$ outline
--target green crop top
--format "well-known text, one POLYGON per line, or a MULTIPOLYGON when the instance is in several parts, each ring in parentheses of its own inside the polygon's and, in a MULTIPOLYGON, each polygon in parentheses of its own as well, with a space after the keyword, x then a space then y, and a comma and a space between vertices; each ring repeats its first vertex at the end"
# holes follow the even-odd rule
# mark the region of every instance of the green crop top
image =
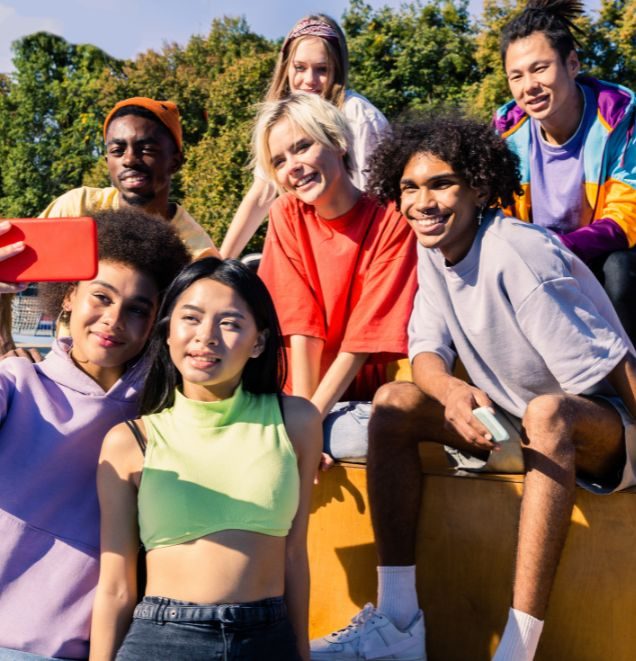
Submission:
POLYGON ((216 402, 201 402, 188 399, 176 390, 174 406, 143 418, 148 443, 138 496, 138 514, 141 539, 147 550, 191 541, 214 532, 231 529, 251 531, 274 536, 288 535, 299 501, 299 476, 296 455, 285 429, 277 396, 273 394, 255 395, 245 391, 239 386, 231 398, 216 402))

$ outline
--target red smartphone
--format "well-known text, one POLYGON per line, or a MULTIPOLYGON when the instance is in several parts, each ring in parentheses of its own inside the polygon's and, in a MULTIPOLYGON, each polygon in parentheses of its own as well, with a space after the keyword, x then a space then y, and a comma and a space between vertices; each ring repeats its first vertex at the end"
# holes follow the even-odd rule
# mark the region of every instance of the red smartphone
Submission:
POLYGON ((11 224, 11 229, 0 237, 0 248, 21 241, 25 241, 25 249, 19 254, 0 262, 0 282, 23 282, 88 280, 94 278, 98 267, 96 222, 88 216, 78 218, 45 218, 7 219, 11 224))

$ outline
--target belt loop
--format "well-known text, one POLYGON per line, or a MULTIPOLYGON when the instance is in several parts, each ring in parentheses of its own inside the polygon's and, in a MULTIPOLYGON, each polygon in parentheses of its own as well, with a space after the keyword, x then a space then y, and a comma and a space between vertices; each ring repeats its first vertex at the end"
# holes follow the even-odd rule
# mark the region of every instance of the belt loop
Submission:
POLYGON ((166 600, 162 597, 157 605, 155 616, 155 622, 163 623, 165 618, 164 616, 167 605, 166 600))

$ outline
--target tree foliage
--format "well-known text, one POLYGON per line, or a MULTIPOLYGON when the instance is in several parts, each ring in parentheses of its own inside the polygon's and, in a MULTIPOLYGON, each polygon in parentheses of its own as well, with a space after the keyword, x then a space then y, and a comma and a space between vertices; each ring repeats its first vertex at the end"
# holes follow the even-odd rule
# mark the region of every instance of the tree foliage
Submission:
POLYGON ((594 75, 618 82, 632 89, 636 88, 636 0, 603 0, 600 11, 599 19, 591 25, 588 47, 590 64, 590 72, 594 75))
POLYGON ((0 212, 3 216, 31 215, 37 213, 54 197, 70 187, 79 185, 84 171, 90 168, 99 152, 101 115, 96 106, 101 92, 97 81, 105 71, 116 72, 120 62, 92 45, 69 45, 63 38, 42 32, 20 39, 13 47, 16 75, 3 81, 0 97, 0 154, 2 158, 0 212))
MULTIPOLYGON (((250 159, 250 144, 256 104, 262 99, 275 62, 275 52, 243 57, 225 70, 209 87, 207 110, 208 128, 203 138, 189 153, 182 175, 185 194, 184 202, 189 211, 207 228, 216 244, 220 246, 230 221, 244 194, 251 184, 252 174, 248 166, 250 159)), ((262 230, 252 241, 247 250, 259 249, 264 237, 262 230)))
POLYGON ((385 7, 375 11, 361 0, 351 0, 350 6, 343 18, 343 26, 347 34, 350 53, 350 83, 352 88, 366 96, 390 117, 394 117, 404 110, 462 101, 466 86, 479 79, 474 56, 475 47, 473 27, 468 13, 466 0, 434 0, 424 5, 418 1, 403 5, 397 10, 385 7))
MULTIPOLYGON (((213 21, 207 35, 195 35, 184 46, 168 42, 158 51, 150 50, 131 60, 119 61, 91 45, 74 45, 46 32, 30 35, 13 43, 15 73, 0 76, 0 213, 4 217, 36 215, 55 196, 82 183, 101 187, 109 182, 102 154, 102 121, 117 100, 138 95, 176 101, 182 113, 186 162, 180 176, 175 178, 173 193, 220 243, 230 220, 250 182, 250 139, 256 103, 261 99, 272 72, 279 45, 251 31, 244 19, 228 17, 213 21)), ((365 95, 391 119, 408 110, 447 104, 464 105, 485 117, 510 96, 498 53, 502 26, 525 4, 525 0, 485 0, 479 21, 469 15, 467 0, 415 0, 398 8, 384 7, 376 10, 362 0, 352 0, 342 19, 350 49, 350 87, 365 95)), ((581 18, 583 33, 581 55, 584 69, 594 75, 636 88, 636 0, 603 0, 599 12, 581 18)), ((259 249, 262 232, 247 249, 259 249)))

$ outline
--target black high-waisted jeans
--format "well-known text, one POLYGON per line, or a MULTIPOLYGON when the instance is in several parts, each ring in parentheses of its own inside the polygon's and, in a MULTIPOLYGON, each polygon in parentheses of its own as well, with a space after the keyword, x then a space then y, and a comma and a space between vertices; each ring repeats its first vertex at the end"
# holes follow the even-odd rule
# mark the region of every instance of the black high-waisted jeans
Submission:
POLYGON ((262 661, 270 659, 280 661, 299 661, 295 636, 287 615, 285 604, 282 597, 241 604, 198 604, 159 597, 145 596, 135 609, 132 624, 116 657, 117 661, 205 661, 262 661))

